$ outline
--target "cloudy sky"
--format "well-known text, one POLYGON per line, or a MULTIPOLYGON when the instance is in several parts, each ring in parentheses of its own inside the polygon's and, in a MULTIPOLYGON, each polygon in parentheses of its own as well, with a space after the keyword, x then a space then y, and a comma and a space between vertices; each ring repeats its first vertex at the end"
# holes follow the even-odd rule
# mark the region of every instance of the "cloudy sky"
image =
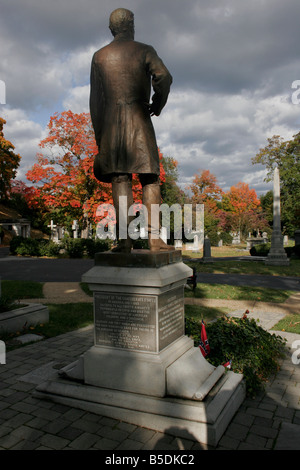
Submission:
POLYGON ((265 170, 262 166, 252 165, 251 159, 267 142, 267 138, 277 134, 288 140, 300 130, 300 104, 293 104, 293 82, 300 79, 300 0, 89 0, 0 0, 0 41, 1 45, 0 78, 6 85, 6 104, 0 104, 0 115, 6 119, 5 137, 11 140, 22 157, 18 178, 25 180, 25 173, 34 163, 39 141, 45 137, 50 116, 57 112, 70 109, 74 112, 88 112, 90 63, 94 52, 112 40, 108 25, 109 14, 116 8, 123 7, 132 10, 135 16, 136 40, 153 45, 173 76, 173 82, 168 102, 160 117, 153 117, 158 145, 165 156, 172 156, 179 162, 180 182, 183 188, 191 182, 193 176, 198 170, 209 169, 217 178, 219 184, 225 191, 240 181, 246 182, 260 194, 266 192, 271 186, 264 183, 265 170))

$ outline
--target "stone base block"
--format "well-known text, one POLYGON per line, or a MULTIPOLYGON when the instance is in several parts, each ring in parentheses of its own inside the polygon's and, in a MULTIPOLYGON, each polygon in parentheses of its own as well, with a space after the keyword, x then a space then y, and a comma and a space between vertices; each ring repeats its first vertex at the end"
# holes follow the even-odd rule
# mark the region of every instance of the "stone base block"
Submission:
POLYGON ((193 341, 187 337, 183 336, 159 353, 155 354, 101 347, 94 346, 84 354, 83 361, 83 366, 84 382, 87 384, 105 388, 114 389, 148 395, 164 397, 166 393, 166 368, 193 346, 193 341))
MULTIPOLYGON (((212 446, 216 446, 222 435, 245 398, 245 389, 242 375, 229 371, 223 375, 216 385, 212 388, 203 401, 198 401, 168 397, 162 398, 115 390, 96 387, 60 378, 54 379, 43 383, 36 388, 34 396, 94 413, 176 436, 189 439, 212 446)), ((149 385, 153 379, 149 376, 149 385)))
POLYGON ((289 266, 290 262, 289 259, 286 254, 280 254, 278 255, 269 253, 269 254, 265 260, 264 263, 266 265, 285 266, 289 266))

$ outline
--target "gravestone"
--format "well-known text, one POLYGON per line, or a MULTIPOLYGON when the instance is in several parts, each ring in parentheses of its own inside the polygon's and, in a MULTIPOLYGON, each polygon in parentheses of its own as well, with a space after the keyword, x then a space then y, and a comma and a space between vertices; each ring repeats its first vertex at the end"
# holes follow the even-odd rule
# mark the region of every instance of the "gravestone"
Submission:
POLYGON ((57 225, 54 224, 53 220, 51 220, 50 225, 47 226, 50 228, 51 233, 50 238, 53 242, 57 243, 59 242, 59 238, 58 229, 57 225))
POLYGON ((203 255, 202 260, 204 263, 208 263, 213 261, 211 254, 211 245, 210 240, 206 235, 205 237, 203 247, 203 255))
POLYGON ((73 234, 73 238, 78 238, 79 232, 79 225, 77 220, 73 220, 72 228, 73 234))
POLYGON ((235 233, 231 233, 232 237, 232 244, 235 245, 240 244, 241 242, 240 236, 240 232, 233 232, 235 233))
POLYGON ((283 246, 283 236, 281 230, 280 198, 280 184, 279 169, 276 167, 274 171, 273 194, 273 230, 271 240, 271 247, 268 254, 265 264, 270 265, 289 265, 289 260, 283 246))

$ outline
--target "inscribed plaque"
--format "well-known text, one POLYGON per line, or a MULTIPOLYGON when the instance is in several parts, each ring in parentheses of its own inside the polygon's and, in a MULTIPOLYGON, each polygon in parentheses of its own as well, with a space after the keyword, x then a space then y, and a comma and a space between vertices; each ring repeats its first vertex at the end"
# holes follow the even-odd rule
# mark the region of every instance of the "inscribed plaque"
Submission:
POLYGON ((184 303, 183 288, 177 288, 160 295, 158 298, 158 314, 159 344, 159 351, 160 351, 184 334, 184 303))
POLYGON ((105 293, 95 293, 94 297, 95 305, 95 344, 104 346, 149 352, 157 352, 156 317, 156 296, 133 294, 105 293))

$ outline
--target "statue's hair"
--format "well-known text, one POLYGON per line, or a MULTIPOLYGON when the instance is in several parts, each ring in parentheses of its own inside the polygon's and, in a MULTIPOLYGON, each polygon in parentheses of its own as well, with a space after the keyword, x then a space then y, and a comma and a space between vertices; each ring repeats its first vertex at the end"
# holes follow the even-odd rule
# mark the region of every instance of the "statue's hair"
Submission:
POLYGON ((118 8, 111 13, 109 23, 109 27, 114 37, 118 34, 126 31, 131 30, 134 28, 134 14, 129 10, 122 8, 118 8))

